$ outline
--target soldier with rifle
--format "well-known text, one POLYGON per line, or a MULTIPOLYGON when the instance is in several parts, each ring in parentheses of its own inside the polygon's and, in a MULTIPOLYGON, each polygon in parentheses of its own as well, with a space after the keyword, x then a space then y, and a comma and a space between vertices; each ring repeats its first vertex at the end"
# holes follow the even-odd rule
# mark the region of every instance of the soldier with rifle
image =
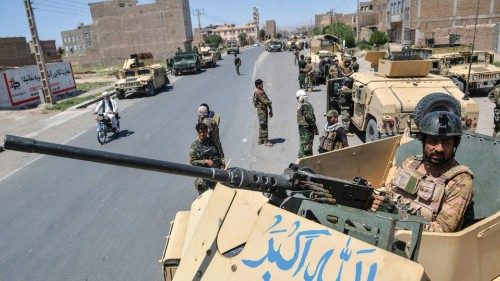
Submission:
POLYGON ((307 64, 305 60, 304 59, 304 55, 300 55, 300 59, 298 62, 299 74, 298 78, 299 82, 299 87, 300 89, 304 89, 305 85, 306 75, 305 69, 307 64))
MULTIPOLYGON (((211 168, 217 168, 221 169, 224 168, 223 158, 218 145, 211 139, 207 137, 208 130, 208 126, 204 123, 198 123, 195 128, 197 132, 198 138, 190 147, 189 160, 190 164, 195 166, 211 168)), ((216 182, 200 178, 196 178, 194 182, 195 186, 198 191, 200 195, 204 192, 215 187, 216 182)))
POLYGON ((234 64, 236 68, 236 71, 238 76, 240 75, 240 71, 239 69, 241 65, 241 60, 237 55, 237 53, 234 53, 234 64))

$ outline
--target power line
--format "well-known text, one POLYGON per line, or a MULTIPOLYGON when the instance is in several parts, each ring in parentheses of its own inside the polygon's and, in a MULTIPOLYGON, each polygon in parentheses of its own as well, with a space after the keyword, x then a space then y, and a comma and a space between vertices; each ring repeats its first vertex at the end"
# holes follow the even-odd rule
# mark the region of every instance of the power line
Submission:
POLYGON ((57 6, 45 4, 39 3, 34 3, 34 4, 48 7, 61 9, 68 10, 76 12, 85 12, 85 11, 69 8, 57 6))
POLYGON ((204 15, 203 11, 205 10, 201 9, 199 9, 197 8, 193 10, 194 14, 192 15, 196 15, 198 19, 198 28, 201 29, 200 15, 204 15))
POLYGON ((69 15, 73 15, 89 17, 90 19, 90 15, 81 14, 77 13, 70 13, 66 11, 56 10, 43 8, 37 7, 33 7, 34 10, 39 11, 37 10, 43 11, 47 11, 62 14, 69 15))
POLYGON ((81 8, 79 7, 75 7, 75 5, 74 4, 70 4, 62 2, 60 2, 52 0, 43 0, 43 2, 49 2, 65 6, 73 7, 87 11, 89 10, 88 7, 84 8, 83 5, 81 8))

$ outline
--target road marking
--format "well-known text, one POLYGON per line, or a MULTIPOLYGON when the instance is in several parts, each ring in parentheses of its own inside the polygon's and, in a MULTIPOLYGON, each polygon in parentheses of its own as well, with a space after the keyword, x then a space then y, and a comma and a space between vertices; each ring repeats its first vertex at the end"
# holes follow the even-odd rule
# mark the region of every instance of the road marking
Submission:
POLYGON ((252 81, 253 80, 256 80, 256 73, 257 69, 260 65, 264 59, 268 54, 268 52, 263 52, 259 57, 256 62, 254 66, 253 77, 252 81))
MULTIPOLYGON (((39 156, 32 160, 28 162, 1 178, 0 177, 0 182, 4 180, 31 164, 35 162, 42 157, 46 155, 39 155, 39 156)), ((81 132, 67 140, 68 141, 63 142, 63 144, 67 144, 69 142, 73 140, 84 133, 88 131, 89 130, 83 130, 81 132)))
POLYGON ((242 142, 245 143, 248 141, 247 138, 243 138, 242 142))

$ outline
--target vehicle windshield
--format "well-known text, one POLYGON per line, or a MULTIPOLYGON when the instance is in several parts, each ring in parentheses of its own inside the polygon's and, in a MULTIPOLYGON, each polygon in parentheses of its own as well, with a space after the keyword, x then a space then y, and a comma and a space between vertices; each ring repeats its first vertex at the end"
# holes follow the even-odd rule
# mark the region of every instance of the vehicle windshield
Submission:
POLYGON ((205 57, 210 57, 211 55, 211 53, 207 52, 205 52, 201 54, 205 57))
POLYGON ((127 70, 126 72, 125 70, 125 77, 131 77, 135 76, 135 71, 131 70, 127 70))
POLYGON ((138 75, 150 74, 150 69, 141 69, 139 70, 138 71, 138 75))
POLYGON ((174 59, 175 62, 186 61, 196 60, 196 56, 194 55, 185 55, 181 56, 176 56, 174 59))

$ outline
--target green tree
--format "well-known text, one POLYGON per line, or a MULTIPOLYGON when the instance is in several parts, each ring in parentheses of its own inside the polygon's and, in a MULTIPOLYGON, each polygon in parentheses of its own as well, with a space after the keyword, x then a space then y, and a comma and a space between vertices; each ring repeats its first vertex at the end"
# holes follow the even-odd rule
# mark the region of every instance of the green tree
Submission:
POLYGON ((374 31, 371 35, 369 39, 369 43, 373 45, 383 45, 388 42, 388 39, 386 33, 379 31, 374 31))
POLYGON ((311 34, 314 35, 318 35, 323 34, 323 32, 322 28, 319 27, 315 27, 311 30, 311 34))
POLYGON ((324 34, 328 34, 336 36, 340 38, 340 40, 345 40, 346 47, 349 48, 355 47, 355 36, 354 31, 352 27, 344 23, 340 22, 336 22, 331 25, 324 27, 323 32, 324 34))
POLYGON ((62 55, 65 54, 65 49, 61 47, 58 47, 58 48, 57 52, 58 50, 58 54, 62 55))
POLYGON ((264 29, 260 29, 258 36, 259 37, 259 41, 264 41, 266 36, 266 33, 264 29))
POLYGON ((247 35, 245 32, 243 32, 239 34, 238 37, 240 41, 241 46, 245 46, 246 45, 247 35))
POLYGON ((220 35, 210 34, 212 35, 208 35, 205 40, 206 45, 215 45, 219 46, 223 41, 223 39, 220 35))

